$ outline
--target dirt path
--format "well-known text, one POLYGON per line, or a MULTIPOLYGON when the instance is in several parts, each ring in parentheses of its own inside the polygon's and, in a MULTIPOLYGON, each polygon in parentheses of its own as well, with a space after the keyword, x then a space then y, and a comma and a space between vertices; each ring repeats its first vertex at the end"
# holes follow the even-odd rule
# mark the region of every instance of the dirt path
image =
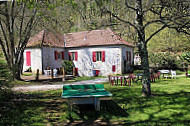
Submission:
MULTIPOLYGON (((27 85, 21 86, 16 86, 12 88, 13 91, 24 92, 29 92, 40 91, 44 91, 53 90, 62 89, 63 84, 45 84, 43 85, 29 85, 31 86, 27 85)), ((97 79, 89 80, 77 82, 66 84, 63 85, 69 85, 84 84, 97 84, 105 82, 109 81, 108 80, 108 78, 99 78, 97 79)))

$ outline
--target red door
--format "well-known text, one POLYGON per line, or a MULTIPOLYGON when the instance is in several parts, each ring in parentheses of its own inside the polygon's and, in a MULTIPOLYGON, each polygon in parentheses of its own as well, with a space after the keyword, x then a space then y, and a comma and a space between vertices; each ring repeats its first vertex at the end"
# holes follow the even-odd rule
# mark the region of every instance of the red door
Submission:
POLYGON ((28 51, 26 53, 26 66, 31 66, 31 53, 32 52, 28 51))

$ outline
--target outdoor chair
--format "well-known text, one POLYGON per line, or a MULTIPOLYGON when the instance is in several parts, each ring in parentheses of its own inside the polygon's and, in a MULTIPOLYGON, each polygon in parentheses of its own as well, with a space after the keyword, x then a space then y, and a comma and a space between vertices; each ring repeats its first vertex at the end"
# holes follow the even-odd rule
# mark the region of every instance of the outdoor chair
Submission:
POLYGON ((151 74, 150 75, 150 80, 151 82, 155 82, 155 77, 153 73, 151 74))
POLYGON ((161 72, 157 72, 157 79, 160 79, 161 72))
POLYGON ((136 77, 135 76, 132 72, 130 75, 129 73, 129 77, 132 81, 133 82, 134 82, 136 77))
POLYGON ((57 76, 57 69, 53 69, 53 73, 54 77, 57 76))
POLYGON ((171 69, 171 74, 172 78, 171 76, 172 80, 175 76, 175 80, 177 76, 176 71, 172 71, 171 69))
POLYGON ((44 70, 45 77, 46 76, 48 76, 47 70, 44 70))

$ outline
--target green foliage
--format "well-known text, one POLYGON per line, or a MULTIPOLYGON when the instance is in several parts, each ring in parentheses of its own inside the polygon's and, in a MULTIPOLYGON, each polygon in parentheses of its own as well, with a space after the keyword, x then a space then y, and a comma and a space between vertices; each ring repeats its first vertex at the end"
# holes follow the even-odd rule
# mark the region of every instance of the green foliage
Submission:
POLYGON ((10 85, 9 86, 11 76, 9 75, 11 75, 7 65, 6 64, 5 60, 0 60, 0 104, 5 98, 6 100, 7 95, 10 85))
POLYGON ((180 55, 180 59, 182 60, 182 62, 188 63, 186 64, 190 64, 190 52, 184 52, 180 55))
POLYGON ((62 65, 65 69, 65 73, 67 74, 72 72, 73 70, 73 62, 68 60, 64 60, 62 63, 62 65))
POLYGON ((150 53, 149 56, 149 61, 152 66, 157 67, 171 69, 176 69, 178 64, 177 56, 173 54, 169 53, 150 53))
MULTIPOLYGON (((161 31, 149 41, 148 46, 148 48, 149 52, 153 53, 158 52, 173 52, 175 53, 190 49, 190 46, 188 37, 183 34, 178 33, 177 31, 172 29, 167 28, 161 31)), ((147 31, 146 29, 147 36, 148 36, 153 32, 154 32, 159 25, 151 25, 147 31)))

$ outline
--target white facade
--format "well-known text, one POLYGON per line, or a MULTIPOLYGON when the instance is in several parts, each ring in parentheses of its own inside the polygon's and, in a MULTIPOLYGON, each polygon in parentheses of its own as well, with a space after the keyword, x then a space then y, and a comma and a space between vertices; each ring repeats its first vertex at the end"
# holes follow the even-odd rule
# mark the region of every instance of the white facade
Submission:
MULTIPOLYGON (((31 68, 32 72, 35 73, 36 73, 37 69, 42 70, 42 52, 40 48, 27 48, 26 50, 25 48, 24 55, 24 60, 23 67, 23 71, 25 71, 30 68, 31 68), (30 52, 30 57, 31 65, 27 65, 26 61, 27 63, 26 56, 26 52, 30 52)), ((40 73, 42 72, 41 70, 40 73)))
POLYGON ((61 68, 62 66, 62 57, 61 52, 64 52, 64 56, 65 54, 64 48, 47 47, 42 47, 44 48, 26 48, 24 52, 24 58, 23 71, 25 71, 30 68, 31 68, 32 72, 32 73, 36 73, 37 69, 39 69, 39 73, 42 74, 42 71, 46 69, 47 69, 47 67, 55 69, 56 68, 61 68), (31 65, 27 65, 26 52, 30 52, 31 65), (59 53, 59 55, 56 61, 55 56, 55 51, 59 53))
POLYGON ((26 48, 24 54, 24 62, 23 71, 27 70, 30 67, 31 67, 33 73, 36 73, 36 70, 39 69, 40 73, 48 67, 55 69, 56 68, 61 68, 62 66, 62 56, 59 56, 56 60, 55 57, 55 50, 59 53, 64 52, 64 60, 69 60, 69 53, 76 52, 77 52, 77 60, 74 59, 73 62, 78 71, 78 75, 81 76, 93 76, 93 70, 99 70, 99 75, 104 76, 106 76, 112 74, 121 74, 125 72, 129 69, 130 65, 133 64, 133 48, 126 46, 119 45, 117 46, 99 46, 85 47, 65 48, 67 49, 61 48, 50 47, 36 48, 26 48), (103 61, 93 61, 93 52, 101 52, 104 51, 105 55, 105 60, 103 61), (26 65, 26 54, 27 50, 31 52, 31 66, 27 66, 26 65), (131 52, 131 63, 129 63, 129 61, 125 62, 127 58, 126 53, 127 55, 126 51, 131 52), (113 66, 115 67, 113 71, 113 66))
MULTIPOLYGON (((94 70, 98 70, 100 71, 99 75, 104 76, 106 76, 110 74, 121 74, 125 71, 123 70, 124 66, 123 61, 124 61, 126 53, 123 52, 129 51, 131 52, 131 56, 134 56, 133 55, 133 48, 132 48, 125 46, 105 46, 103 47, 85 47, 69 49, 68 51, 71 52, 77 52, 78 54, 78 59, 77 61, 73 60, 75 67, 78 68, 78 72, 79 76, 92 76, 92 71, 94 70), (93 52, 98 52, 105 51, 105 60, 104 62, 100 61, 93 62, 93 52), (113 72, 113 64, 115 67, 115 72, 113 72)), ((133 58, 131 57, 131 63, 133 62, 133 58)), ((126 67, 128 67, 127 65, 126 67)))

